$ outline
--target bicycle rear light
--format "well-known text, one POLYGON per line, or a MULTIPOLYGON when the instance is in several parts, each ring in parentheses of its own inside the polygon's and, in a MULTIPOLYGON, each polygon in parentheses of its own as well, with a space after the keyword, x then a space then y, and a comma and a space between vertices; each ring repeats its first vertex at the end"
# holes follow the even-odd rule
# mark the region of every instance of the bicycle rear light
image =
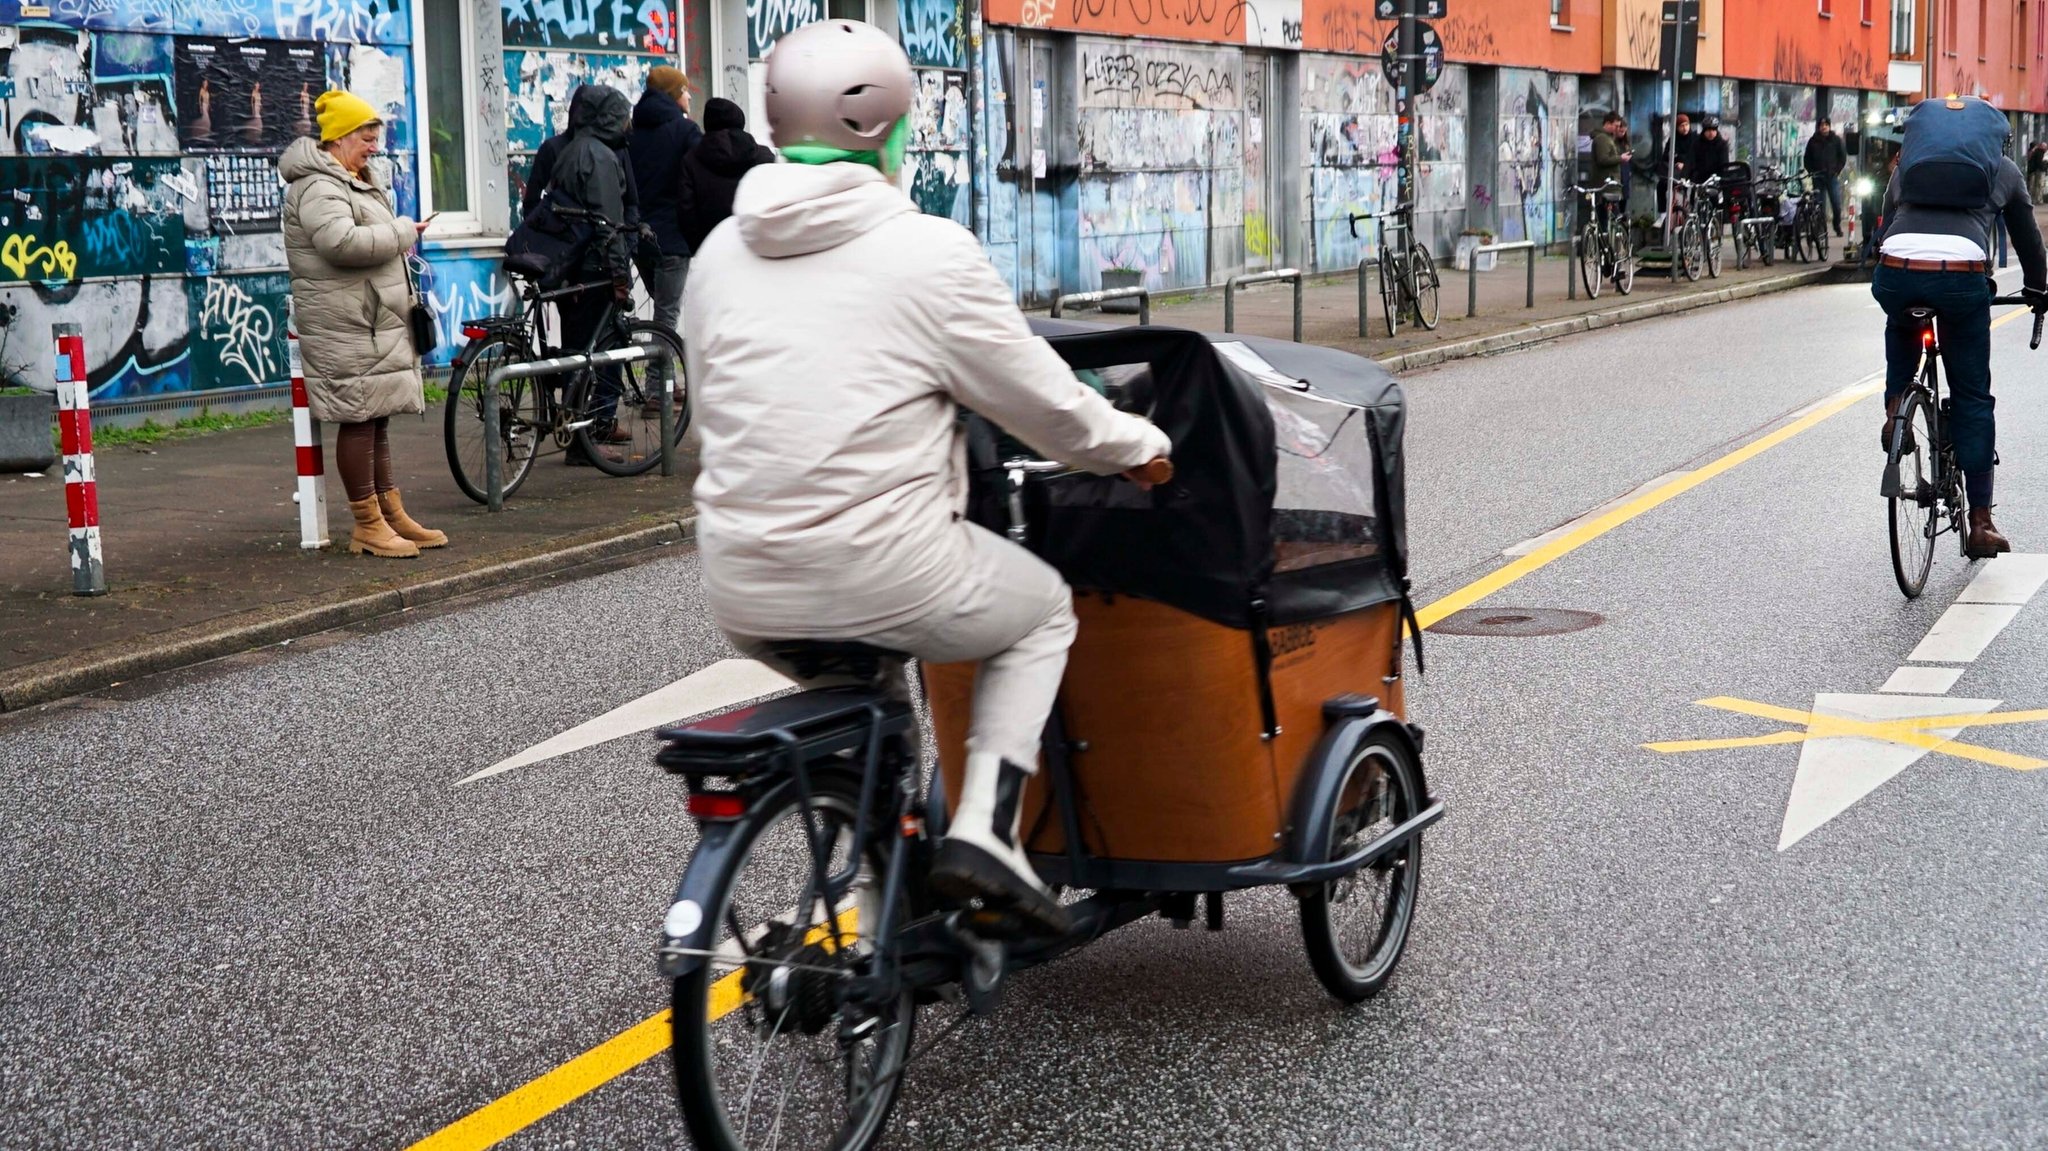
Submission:
POLYGON ((471 340, 482 339, 488 334, 488 330, 480 326, 470 325, 465 325, 461 330, 462 335, 466 338, 471 340))
POLYGON ((695 792, 688 797, 687 810, 693 816, 701 820, 720 821, 731 821, 742 817, 746 811, 746 802, 742 796, 733 792, 695 792))

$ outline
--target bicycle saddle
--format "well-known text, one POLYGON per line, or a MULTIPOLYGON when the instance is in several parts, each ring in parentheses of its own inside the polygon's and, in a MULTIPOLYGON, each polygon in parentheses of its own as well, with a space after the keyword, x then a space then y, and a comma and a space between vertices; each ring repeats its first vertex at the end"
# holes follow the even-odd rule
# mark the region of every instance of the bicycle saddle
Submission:
POLYGON ((779 660, 788 664, 800 680, 812 680, 828 676, 846 676, 872 682, 880 677, 886 661, 902 662, 910 657, 905 653, 857 642, 810 640, 770 640, 768 650, 779 660))

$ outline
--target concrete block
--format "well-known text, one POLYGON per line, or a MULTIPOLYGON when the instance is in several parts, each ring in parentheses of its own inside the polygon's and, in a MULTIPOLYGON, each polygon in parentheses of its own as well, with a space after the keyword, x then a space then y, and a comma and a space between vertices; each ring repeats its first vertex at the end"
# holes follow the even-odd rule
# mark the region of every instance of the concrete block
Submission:
POLYGON ((0 472, 47 471, 58 459, 53 438, 55 403, 54 396, 46 392, 32 395, 0 395, 0 472))

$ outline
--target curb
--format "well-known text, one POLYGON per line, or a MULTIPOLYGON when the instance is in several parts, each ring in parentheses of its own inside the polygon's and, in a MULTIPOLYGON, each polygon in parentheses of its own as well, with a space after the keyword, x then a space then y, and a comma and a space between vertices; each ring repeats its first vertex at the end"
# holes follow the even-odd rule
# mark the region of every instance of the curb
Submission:
POLYGON ((1706 292, 1695 292, 1603 311, 1558 319, 1473 339, 1429 347, 1375 361, 1391 372, 1404 372, 1456 360, 1518 349, 1569 335, 1702 308, 1822 282, 1839 274, 1831 265, 1706 292))
POLYGON ((45 660, 0 673, 0 715, 148 676, 174 670, 233 654, 446 601, 499 586, 693 539, 696 516, 687 515, 650 524, 638 521, 482 557, 459 570, 427 576, 388 589, 309 598, 233 614, 147 638, 134 644, 114 643, 90 649, 68 658, 45 660))

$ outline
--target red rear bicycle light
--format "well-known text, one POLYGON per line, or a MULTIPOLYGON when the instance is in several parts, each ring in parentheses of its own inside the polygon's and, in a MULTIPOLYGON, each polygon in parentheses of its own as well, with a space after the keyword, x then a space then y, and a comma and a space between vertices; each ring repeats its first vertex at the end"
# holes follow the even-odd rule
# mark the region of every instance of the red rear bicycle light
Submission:
POLYGON ((687 809, 692 816, 703 820, 726 821, 737 819, 745 814, 746 806, 744 798, 740 794, 729 792, 698 792, 690 795, 687 802, 687 809))
POLYGON ((463 336, 468 339, 474 340, 483 338, 488 334, 488 330, 480 326, 466 325, 461 330, 463 336))
POLYGON ((1922 343, 1924 348, 1932 347, 1934 342, 1935 334, 1931 328, 1922 330, 1922 343))

